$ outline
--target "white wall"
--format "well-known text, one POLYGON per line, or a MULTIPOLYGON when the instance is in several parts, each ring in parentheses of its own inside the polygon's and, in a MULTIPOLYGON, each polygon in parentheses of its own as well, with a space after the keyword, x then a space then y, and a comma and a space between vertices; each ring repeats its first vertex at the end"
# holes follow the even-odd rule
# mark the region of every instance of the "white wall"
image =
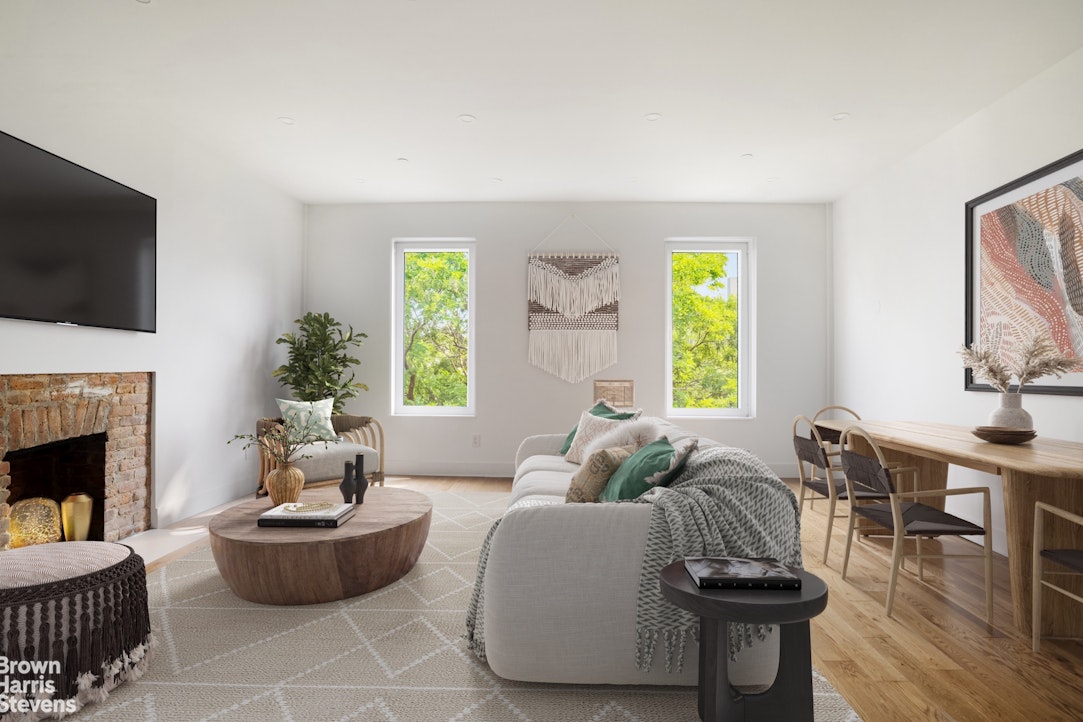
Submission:
POLYGON ((161 124, 133 123, 129 128, 94 122, 93 115, 68 108, 40 108, 6 101, 0 111, 0 129, 158 198, 157 273, 157 334, 86 328, 58 327, 50 324, 0 319, 0 374, 131 371, 154 372, 152 486, 157 526, 163 526, 255 490, 256 456, 225 443, 233 434, 254 431, 256 417, 274 411, 273 397, 277 389, 269 370, 282 361, 272 340, 288 328, 301 309, 303 205, 238 171, 227 162, 161 124))
POLYGON ((827 287, 827 208, 821 205, 625 204, 510 203, 488 204, 371 204, 309 207, 307 224, 306 309, 328 313, 370 335, 360 353, 362 364, 357 377, 371 388, 346 406, 349 412, 379 416, 387 431, 386 467, 389 473, 511 475, 516 447, 526 435, 568 431, 592 401, 593 378, 635 379, 636 405, 657 416, 664 409, 665 275, 664 240, 681 236, 752 236, 758 240, 758 417, 752 420, 677 421, 682 425, 726 443, 751 449, 784 475, 796 474, 789 428, 795 413, 811 413, 828 400, 827 287), (469 419, 390 417, 391 318, 390 279, 392 239, 399 237, 471 237, 477 239, 477 417, 469 419), (572 385, 527 364, 526 258, 558 225, 560 229, 538 251, 606 250, 606 243, 621 254, 619 363, 585 381, 572 385), (472 448, 473 435, 481 434, 481 448, 472 448))
MULTIPOLYGON (((833 205, 835 298, 834 380, 836 401, 854 406, 866 418, 940 421, 967 426, 983 424, 998 401, 993 394, 964 391, 962 365, 956 352, 964 341, 964 203, 1083 147, 1083 95, 1078 88, 1083 71, 1082 50, 1038 76, 878 176, 867 180, 833 205)), ((1026 395, 1023 406, 1032 412, 1039 435, 1083 441, 1083 397, 1026 395)), ((989 484, 995 491, 996 549, 1004 552, 1002 500, 998 477, 953 467, 949 475, 951 485, 989 484)), ((956 509, 978 522, 981 516, 969 505, 956 509)))

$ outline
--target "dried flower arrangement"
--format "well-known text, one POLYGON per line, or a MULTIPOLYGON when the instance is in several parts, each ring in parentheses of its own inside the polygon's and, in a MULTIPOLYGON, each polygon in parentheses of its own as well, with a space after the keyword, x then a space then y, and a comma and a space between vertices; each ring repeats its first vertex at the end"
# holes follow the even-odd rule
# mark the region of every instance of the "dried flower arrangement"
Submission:
POLYGON ((970 368, 975 376, 986 381, 997 390, 1008 393, 1011 389, 1013 375, 1017 380, 1017 393, 1029 382, 1050 375, 1060 377, 1065 373, 1083 370, 1081 359, 1063 354, 1056 345, 1049 334, 1038 331, 1020 353, 1005 361, 996 347, 983 349, 963 347, 959 352, 963 359, 965 367, 970 368))

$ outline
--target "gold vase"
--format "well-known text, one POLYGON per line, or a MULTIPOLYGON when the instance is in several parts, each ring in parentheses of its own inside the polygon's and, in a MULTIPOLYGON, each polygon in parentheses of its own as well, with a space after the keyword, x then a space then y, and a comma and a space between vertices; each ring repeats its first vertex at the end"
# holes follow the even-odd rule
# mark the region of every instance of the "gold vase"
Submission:
POLYGON ((281 504, 297 502, 305 481, 304 472, 288 463, 278 466, 267 474, 265 485, 273 505, 277 506, 281 504))
POLYGON ((65 541, 86 541, 88 536, 93 507, 93 500, 87 493, 79 492, 68 495, 61 503, 61 512, 64 535, 65 541))

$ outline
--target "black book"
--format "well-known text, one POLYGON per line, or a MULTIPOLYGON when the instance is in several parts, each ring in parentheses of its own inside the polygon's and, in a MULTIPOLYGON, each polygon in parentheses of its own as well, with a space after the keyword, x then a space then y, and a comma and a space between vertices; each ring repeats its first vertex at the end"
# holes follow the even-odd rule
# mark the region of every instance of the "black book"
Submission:
POLYGON ((703 589, 801 590, 801 578, 775 559, 758 558, 717 557, 706 558, 685 558, 685 569, 695 584, 703 589))

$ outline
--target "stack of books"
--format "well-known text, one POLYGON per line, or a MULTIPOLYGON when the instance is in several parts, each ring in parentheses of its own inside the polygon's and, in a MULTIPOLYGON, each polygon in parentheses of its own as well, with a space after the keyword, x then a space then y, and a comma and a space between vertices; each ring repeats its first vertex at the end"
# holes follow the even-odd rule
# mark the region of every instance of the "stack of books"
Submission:
POLYGON ((801 590, 801 578, 790 569, 773 559, 724 557, 701 557, 684 559, 685 568, 692 580, 700 589, 797 590, 801 590))
POLYGON ((312 504, 294 503, 286 503, 277 506, 259 516, 257 523, 259 527, 314 527, 337 528, 354 516, 357 508, 351 503, 316 503, 312 504))

